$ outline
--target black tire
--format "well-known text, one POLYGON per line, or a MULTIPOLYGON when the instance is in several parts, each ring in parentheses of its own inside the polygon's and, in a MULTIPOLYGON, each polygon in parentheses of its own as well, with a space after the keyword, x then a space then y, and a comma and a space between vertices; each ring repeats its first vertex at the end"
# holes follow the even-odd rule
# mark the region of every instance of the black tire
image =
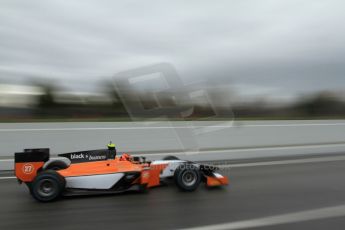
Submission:
POLYGON ((181 160, 179 158, 175 156, 170 155, 165 157, 164 156, 163 160, 181 160))
POLYGON ((30 182, 26 182, 28 183, 25 183, 31 195, 32 195, 32 183, 30 182))
POLYGON ((64 161, 59 160, 57 161, 53 161, 48 164, 45 168, 45 170, 59 170, 68 168, 67 162, 66 164, 64 161))
POLYGON ((147 184, 142 184, 138 186, 138 192, 144 194, 148 193, 148 191, 147 184))
POLYGON ((65 182, 64 178, 55 171, 53 170, 46 170, 48 171, 44 171, 38 175, 32 183, 31 189, 31 193, 33 197, 37 200, 41 202, 46 202, 53 201, 59 198, 61 195, 65 187, 65 182))
POLYGON ((176 170, 174 174, 174 179, 177 186, 180 190, 189 192, 194 191, 197 189, 201 181, 201 174, 198 168, 191 164, 184 164, 179 166, 176 170))

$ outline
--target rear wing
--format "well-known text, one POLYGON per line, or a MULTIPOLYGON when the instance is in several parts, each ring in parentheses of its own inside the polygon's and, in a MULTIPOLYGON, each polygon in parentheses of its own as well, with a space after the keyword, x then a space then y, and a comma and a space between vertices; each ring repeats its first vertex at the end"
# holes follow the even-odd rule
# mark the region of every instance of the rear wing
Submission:
POLYGON ((14 156, 15 170, 15 174, 19 181, 26 182, 31 182, 36 176, 38 171, 43 167, 44 163, 48 161, 50 156, 50 152, 49 148, 38 148, 34 149, 26 149, 22 152, 15 153, 14 156))

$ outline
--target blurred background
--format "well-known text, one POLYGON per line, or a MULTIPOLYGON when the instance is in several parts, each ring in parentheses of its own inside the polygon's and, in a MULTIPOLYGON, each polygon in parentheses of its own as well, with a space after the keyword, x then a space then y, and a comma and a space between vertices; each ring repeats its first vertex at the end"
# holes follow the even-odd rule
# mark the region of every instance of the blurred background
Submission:
POLYGON ((254 229, 345 229, 345 154, 345 2, 341 0, 188 0, 125 0, 0 0, 0 208, 0 229, 94 229, 100 227, 126 229, 178 229, 200 227, 195 229, 254 229), (160 160, 171 154, 185 160, 219 165, 222 173, 230 178, 230 186, 218 189, 200 188, 193 193, 180 193, 174 185, 153 189, 147 194, 134 193, 110 196, 75 197, 44 205, 34 201, 24 186, 19 187, 13 171, 14 164, 13 153, 30 148, 50 148, 51 159, 62 153, 105 148, 109 140, 115 143, 119 155, 125 152, 146 157, 150 160, 160 160))
POLYGON ((143 1, 72 1, 64 2, 56 0, 47 1, 37 0, 28 1, 14 0, 3 0, 0 9, 0 122, 25 121, 120 121, 131 120, 115 85, 117 73, 164 62, 174 67, 184 85, 183 89, 171 87, 163 90, 153 84, 127 88, 133 99, 139 98, 147 110, 157 107, 171 107, 177 105, 169 102, 170 95, 202 90, 218 100, 217 105, 191 99, 182 103, 195 109, 183 119, 199 119, 204 117, 212 119, 227 119, 233 116, 237 119, 328 119, 345 117, 345 44, 344 15, 341 1, 241 1, 223 1, 215 3, 211 1, 143 1), (210 116, 215 107, 225 111, 221 116, 210 116), (153 95, 159 95, 159 104, 153 95))

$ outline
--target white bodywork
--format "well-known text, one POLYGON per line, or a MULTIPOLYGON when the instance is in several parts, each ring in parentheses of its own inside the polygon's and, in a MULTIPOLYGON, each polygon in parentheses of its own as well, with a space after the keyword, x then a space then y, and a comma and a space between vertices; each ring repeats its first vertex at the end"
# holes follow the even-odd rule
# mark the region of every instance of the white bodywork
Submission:
MULTIPOLYGON (((164 169, 160 175, 160 178, 172 177, 174 175, 176 168, 182 164, 186 163, 188 161, 180 160, 156 160, 158 161, 154 161, 151 163, 151 167, 153 167, 156 165, 163 165, 168 164, 166 168, 164 169)), ((193 164, 196 166, 197 166, 197 164, 193 164)))
POLYGON ((115 173, 113 174, 92 175, 83 176, 67 177, 66 178, 66 188, 87 189, 109 189, 113 187, 124 175, 124 173, 115 173))
POLYGON ((68 158, 64 157, 59 157, 55 158, 52 158, 47 161, 42 168, 43 168, 44 171, 47 167, 48 166, 53 163, 57 162, 61 162, 67 165, 68 167, 71 163, 71 162, 68 158))

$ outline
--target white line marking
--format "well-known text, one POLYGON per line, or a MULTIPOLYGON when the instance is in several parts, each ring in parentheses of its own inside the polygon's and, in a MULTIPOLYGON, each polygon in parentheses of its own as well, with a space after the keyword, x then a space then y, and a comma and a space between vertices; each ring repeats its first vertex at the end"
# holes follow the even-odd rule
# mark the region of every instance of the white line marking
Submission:
MULTIPOLYGON (((0 162, 14 162, 14 159, 0 159, 0 162)), ((50 159, 52 160, 62 158, 60 157, 51 157, 50 159)))
POLYGON ((15 160, 11 159, 0 159, 0 162, 13 162, 15 160))
POLYGON ((112 127, 78 128, 36 128, 20 129, 10 128, 4 129, 0 129, 0 132, 14 132, 21 131, 25 132, 32 131, 77 131, 100 130, 134 130, 157 129, 183 129, 206 128, 234 128, 257 127, 293 127, 316 126, 344 126, 345 124, 345 123, 329 123, 331 124, 323 123, 318 124, 316 123, 312 123, 310 124, 274 124, 268 125, 270 124, 256 125, 241 125, 223 126, 225 125, 195 126, 192 125, 188 126, 160 126, 154 127, 156 126, 146 127, 112 127))
POLYGON ((223 168, 236 168, 247 167, 266 166, 280 165, 293 164, 300 164, 309 163, 328 162, 339 161, 343 161, 345 160, 345 156, 335 156, 331 157, 318 157, 303 159, 286 160, 268 161, 264 162, 244 163, 240 163, 221 165, 220 165, 216 167, 223 168))
POLYGON ((17 178, 14 176, 10 176, 12 177, 0 177, 0 180, 13 179, 17 178))
POLYGON ((335 144, 332 143, 328 144, 311 144, 307 145, 287 146, 275 146, 269 147, 241 148, 235 149, 237 148, 231 149, 214 150, 200 151, 194 151, 178 152, 162 153, 142 154, 135 154, 135 156, 165 156, 174 154, 175 155, 193 155, 217 153, 227 153, 240 152, 257 151, 278 150, 302 149, 315 148, 339 147, 345 147, 345 143, 341 143, 335 144))
POLYGON ((311 210, 297 212, 285 214, 266 217, 227 223, 222 224, 210 225, 200 227, 190 228, 186 228, 186 230, 235 230, 252 228, 256 228, 270 226, 285 224, 296 223, 306 221, 319 220, 329 218, 341 217, 345 216, 345 205, 340 205, 338 206, 328 207, 311 210))

